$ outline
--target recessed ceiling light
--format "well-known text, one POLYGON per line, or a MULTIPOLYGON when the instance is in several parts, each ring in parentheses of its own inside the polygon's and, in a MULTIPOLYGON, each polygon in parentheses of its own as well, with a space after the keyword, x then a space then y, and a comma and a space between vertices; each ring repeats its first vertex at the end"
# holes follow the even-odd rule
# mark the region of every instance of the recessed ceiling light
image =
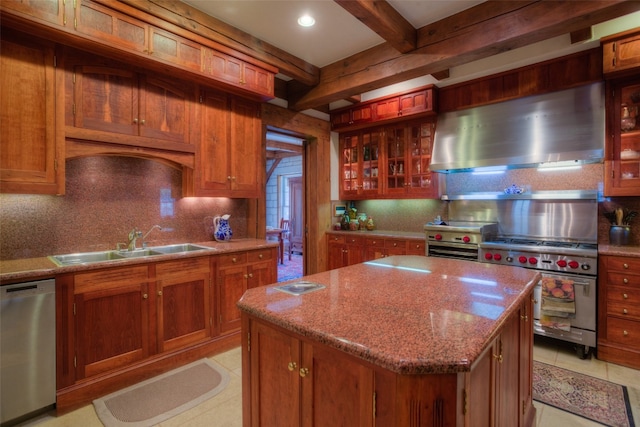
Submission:
POLYGON ((315 19, 309 15, 307 14, 306 14, 298 18, 298 21, 297 21, 300 26, 306 27, 310 27, 314 25, 315 23, 315 19))

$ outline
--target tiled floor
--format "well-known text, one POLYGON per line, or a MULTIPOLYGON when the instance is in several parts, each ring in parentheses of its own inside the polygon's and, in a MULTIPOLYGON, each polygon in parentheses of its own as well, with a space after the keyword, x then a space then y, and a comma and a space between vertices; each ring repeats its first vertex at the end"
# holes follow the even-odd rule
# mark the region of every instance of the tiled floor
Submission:
MULTIPOLYGON (((197 407, 160 424, 163 427, 193 426, 220 427, 241 427, 241 360, 240 349, 238 348, 211 358, 230 371, 230 383, 224 391, 197 407)), ((578 358, 570 345, 564 345, 555 341, 536 338, 534 353, 534 359, 543 362, 629 386, 630 397, 636 423, 640 423, 640 371, 600 361, 595 358, 586 361, 578 358)), ((91 404, 61 417, 47 415, 23 425, 31 427, 102 427, 91 404)), ((537 427, 584 427, 601 425, 536 402, 537 411, 537 427)))

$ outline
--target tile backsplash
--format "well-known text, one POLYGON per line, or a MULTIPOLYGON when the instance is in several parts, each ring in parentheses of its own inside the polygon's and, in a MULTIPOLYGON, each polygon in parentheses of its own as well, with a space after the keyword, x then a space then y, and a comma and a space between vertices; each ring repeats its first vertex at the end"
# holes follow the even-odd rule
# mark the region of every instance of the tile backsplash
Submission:
POLYGON ((150 245, 186 242, 199 242, 211 240, 210 227, 213 215, 231 214, 230 222, 235 238, 247 237, 246 219, 248 208, 247 200, 242 199, 182 197, 182 172, 159 162, 139 158, 117 157, 87 157, 68 160, 66 164, 66 194, 62 196, 0 194, 0 259, 4 260, 37 257, 65 253, 114 249, 118 242, 126 242, 129 231, 136 227, 146 234, 156 223, 163 227, 162 231, 152 230, 146 240, 150 245))

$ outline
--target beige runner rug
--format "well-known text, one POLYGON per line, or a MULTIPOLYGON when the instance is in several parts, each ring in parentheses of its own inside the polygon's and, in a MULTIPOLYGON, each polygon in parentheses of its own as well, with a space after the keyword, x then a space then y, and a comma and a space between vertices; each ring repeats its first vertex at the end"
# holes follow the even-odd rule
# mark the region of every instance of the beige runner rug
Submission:
POLYGON ((153 426, 191 408, 209 399, 223 390, 229 382, 229 375, 227 371, 209 359, 202 359, 121 390, 95 400, 93 404, 100 420, 107 427, 148 427, 153 426))

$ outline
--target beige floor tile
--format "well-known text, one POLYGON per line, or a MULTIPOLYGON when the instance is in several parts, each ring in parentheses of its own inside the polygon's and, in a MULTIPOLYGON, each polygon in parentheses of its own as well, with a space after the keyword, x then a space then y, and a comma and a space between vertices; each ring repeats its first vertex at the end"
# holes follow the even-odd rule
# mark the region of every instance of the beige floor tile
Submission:
POLYGON ((241 347, 237 347, 223 353, 216 355, 210 358, 230 371, 241 370, 242 363, 241 362, 241 347))
POLYGON ((534 346, 533 354, 534 360, 553 365, 556 360, 558 352, 557 348, 546 343, 536 344, 534 346))
POLYGON ((629 398, 631 409, 636 425, 640 425, 640 387, 638 388, 632 387, 628 387, 627 391, 628 391, 629 398))
POLYGON ((607 368, 607 363, 592 357, 589 359, 581 359, 574 353, 563 352, 559 351, 557 356, 555 365, 559 367, 577 372, 584 373, 591 376, 602 379, 608 379, 607 368))
POLYGON ((581 417, 570 414, 566 412, 547 405, 545 405, 542 415, 538 420, 538 427, 602 427, 602 425, 585 419, 581 417))
POLYGON ((612 363, 607 363, 608 376, 608 380, 612 382, 624 385, 631 387, 635 387, 640 389, 640 371, 612 363))

